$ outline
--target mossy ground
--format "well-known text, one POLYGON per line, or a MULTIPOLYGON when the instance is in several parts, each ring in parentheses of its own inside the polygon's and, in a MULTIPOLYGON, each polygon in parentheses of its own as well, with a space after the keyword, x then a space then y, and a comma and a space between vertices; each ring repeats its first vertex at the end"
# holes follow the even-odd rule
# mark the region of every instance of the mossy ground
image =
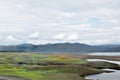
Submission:
POLYGON ((85 80, 82 78, 80 78, 84 75, 92 74, 94 73, 98 73, 102 71, 82 65, 87 63, 87 61, 81 59, 68 56, 51 55, 47 54, 28 53, 21 53, 13 52, 15 53, 9 52, 6 53, 0 53, 0 75, 11 76, 19 77, 24 78, 30 80, 85 80))

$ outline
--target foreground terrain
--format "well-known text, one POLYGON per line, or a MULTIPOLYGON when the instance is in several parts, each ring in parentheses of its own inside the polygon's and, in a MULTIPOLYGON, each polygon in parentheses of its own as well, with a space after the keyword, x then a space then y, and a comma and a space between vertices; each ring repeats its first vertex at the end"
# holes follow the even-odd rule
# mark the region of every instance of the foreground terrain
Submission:
MULTIPOLYGON (((100 62, 101 65, 99 65, 95 63, 90 63, 84 59, 91 58, 94 56, 83 55, 79 55, 63 54, 46 54, 28 53, 21 53, 13 52, 15 53, 9 52, 5 52, 7 53, 1 52, 0 55, 0 79, 10 80, 86 80, 83 78, 87 75, 95 74, 104 72, 100 69, 106 67, 115 68, 119 68, 119 66, 113 64, 107 63, 102 63, 100 62), (94 64, 95 66, 92 65, 94 64), (102 67, 99 67, 100 66, 102 67)), ((112 58, 108 57, 104 57, 104 58, 109 59, 117 59, 113 57, 112 58)), ((97 55, 96 58, 98 58, 97 55)), ((94 57, 95 58, 95 55, 94 57)))

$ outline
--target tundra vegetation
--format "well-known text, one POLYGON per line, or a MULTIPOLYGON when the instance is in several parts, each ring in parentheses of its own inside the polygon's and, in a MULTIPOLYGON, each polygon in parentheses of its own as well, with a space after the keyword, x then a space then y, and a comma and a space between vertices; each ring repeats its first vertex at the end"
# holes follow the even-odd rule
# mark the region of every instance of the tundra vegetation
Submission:
MULTIPOLYGON (((101 69, 102 67, 98 68, 97 65, 99 66, 98 64, 95 66, 90 65, 90 63, 86 61, 86 60, 79 57, 64 55, 45 54, 31 53, 27 53, 9 52, 1 52, 0 55, 0 76, 6 76, 11 77, 22 78, 22 80, 85 80, 84 77, 84 76, 92 74, 100 73, 104 72, 101 69)), ((107 67, 113 65, 109 65, 108 63, 107 67)), ((104 67, 106 66, 102 66, 104 67)))

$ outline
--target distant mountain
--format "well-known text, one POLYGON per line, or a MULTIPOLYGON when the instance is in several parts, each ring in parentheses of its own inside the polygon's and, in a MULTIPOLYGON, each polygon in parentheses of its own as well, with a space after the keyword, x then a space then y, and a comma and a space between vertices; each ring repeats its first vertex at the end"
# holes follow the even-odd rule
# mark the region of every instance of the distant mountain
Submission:
POLYGON ((20 44, 17 46, 27 46, 25 47, 29 46, 33 46, 33 44, 28 44, 24 43, 26 44, 20 44))
POLYGON ((120 47, 116 47, 118 48, 112 48, 106 51, 107 52, 120 52, 120 47))
POLYGON ((26 44, 15 45, 5 46, 0 46, 0 51, 7 52, 11 52, 9 51, 14 52, 120 52, 120 45, 97 45, 95 46, 86 44, 76 43, 58 43, 54 44, 50 44, 40 45, 26 44))

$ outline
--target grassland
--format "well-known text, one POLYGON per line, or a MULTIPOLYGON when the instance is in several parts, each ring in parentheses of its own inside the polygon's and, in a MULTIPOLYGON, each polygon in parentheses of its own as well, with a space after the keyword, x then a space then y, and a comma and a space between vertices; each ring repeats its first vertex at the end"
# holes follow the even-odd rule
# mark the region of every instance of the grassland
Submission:
POLYGON ((64 55, 46 54, 28 53, 21 53, 13 52, 15 53, 9 52, 1 52, 0 55, 0 76, 10 76, 19 77, 23 79, 21 80, 85 80, 84 77, 86 75, 94 74, 103 72, 101 70, 91 66, 91 67, 87 65, 89 63, 86 60, 79 57, 77 57, 69 55, 64 55))

